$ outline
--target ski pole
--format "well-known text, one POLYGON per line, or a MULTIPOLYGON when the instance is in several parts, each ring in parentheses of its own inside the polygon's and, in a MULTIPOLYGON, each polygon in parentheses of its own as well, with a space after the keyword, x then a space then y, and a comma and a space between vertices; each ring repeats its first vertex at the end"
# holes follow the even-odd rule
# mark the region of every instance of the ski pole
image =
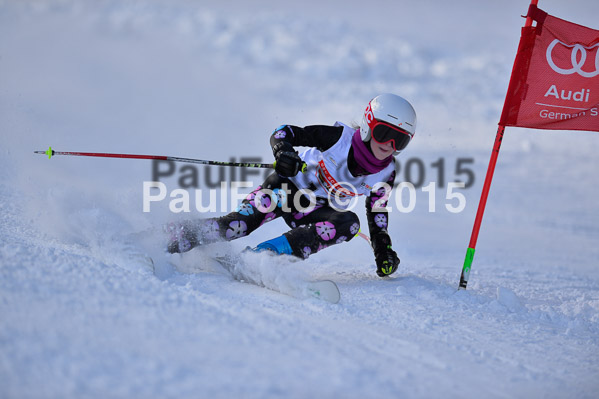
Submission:
POLYGON ((274 168, 274 164, 257 163, 237 162, 228 162, 196 159, 176 157, 169 156, 151 155, 122 154, 108 153, 71 152, 55 151, 51 147, 46 151, 33 151, 37 154, 47 155, 50 160, 52 156, 59 155, 79 156, 96 157, 121 158, 158 160, 180 162, 210 165, 241 167, 264 168, 274 168))

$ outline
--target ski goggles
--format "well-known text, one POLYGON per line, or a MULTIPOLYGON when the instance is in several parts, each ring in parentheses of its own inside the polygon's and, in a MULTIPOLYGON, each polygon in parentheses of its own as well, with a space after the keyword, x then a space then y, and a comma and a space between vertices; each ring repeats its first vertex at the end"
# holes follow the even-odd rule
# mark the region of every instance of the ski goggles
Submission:
POLYGON ((391 142, 395 151, 401 151, 407 147, 411 139, 411 135, 406 131, 396 126, 390 125, 390 124, 373 119, 369 124, 371 135, 374 141, 379 144, 384 144, 391 142))

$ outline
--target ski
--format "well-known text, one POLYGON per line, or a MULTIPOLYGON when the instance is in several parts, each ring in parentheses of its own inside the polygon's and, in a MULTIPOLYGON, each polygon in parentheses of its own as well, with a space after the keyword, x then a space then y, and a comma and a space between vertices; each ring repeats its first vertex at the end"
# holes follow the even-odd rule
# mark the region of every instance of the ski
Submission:
POLYGON ((330 280, 318 280, 320 281, 308 282, 306 284, 306 289, 310 296, 314 298, 323 300, 330 303, 337 304, 340 300, 340 292, 336 283, 330 280))
POLYGON ((262 287, 269 289, 288 295, 301 298, 313 298, 336 304, 340 301, 340 292, 336 283, 330 280, 304 281, 296 281, 293 288, 287 287, 275 286, 255 278, 249 274, 242 272, 246 262, 239 256, 226 255, 213 257, 213 259, 232 275, 236 280, 262 287))

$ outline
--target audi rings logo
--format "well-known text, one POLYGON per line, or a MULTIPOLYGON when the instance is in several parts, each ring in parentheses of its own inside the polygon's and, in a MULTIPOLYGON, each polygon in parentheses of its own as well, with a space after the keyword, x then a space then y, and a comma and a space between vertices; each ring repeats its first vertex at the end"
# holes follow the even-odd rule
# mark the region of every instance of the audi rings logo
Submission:
POLYGON ((576 73, 584 77, 591 78, 599 75, 599 43, 589 47, 586 47, 579 44, 568 45, 555 38, 548 47, 546 53, 546 59, 551 68, 556 72, 563 75, 568 75, 576 73), (564 69, 557 66, 553 60, 552 55, 554 48, 558 43, 563 46, 571 49, 571 60, 572 68, 564 69), (595 70, 591 72, 585 71, 582 69, 587 59, 587 50, 591 51, 596 48, 595 55, 595 70))

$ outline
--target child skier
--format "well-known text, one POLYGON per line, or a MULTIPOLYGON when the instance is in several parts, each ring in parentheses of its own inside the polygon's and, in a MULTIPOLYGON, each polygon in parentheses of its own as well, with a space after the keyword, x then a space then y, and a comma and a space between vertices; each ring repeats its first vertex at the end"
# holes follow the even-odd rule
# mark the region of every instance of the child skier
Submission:
POLYGON ((394 156, 406 147, 415 133, 417 115, 409 102, 395 94, 382 94, 371 100, 366 109, 359 128, 353 128, 337 122, 334 126, 317 125, 302 127, 286 125, 277 128, 271 136, 270 141, 275 159, 275 172, 265 179, 264 183, 246 197, 235 211, 225 216, 171 224, 167 227, 171 235, 167 250, 172 253, 186 252, 197 246, 223 240, 232 240, 249 234, 266 222, 282 216, 291 229, 282 235, 259 244, 253 251, 269 250, 279 254, 292 255, 303 259, 329 246, 351 240, 360 231, 359 218, 355 213, 345 209, 349 199, 366 194, 366 214, 378 275, 384 277, 395 272, 400 262, 387 231, 388 223, 386 205, 395 177, 394 156), (311 147, 300 155, 294 150, 295 146, 311 147))

